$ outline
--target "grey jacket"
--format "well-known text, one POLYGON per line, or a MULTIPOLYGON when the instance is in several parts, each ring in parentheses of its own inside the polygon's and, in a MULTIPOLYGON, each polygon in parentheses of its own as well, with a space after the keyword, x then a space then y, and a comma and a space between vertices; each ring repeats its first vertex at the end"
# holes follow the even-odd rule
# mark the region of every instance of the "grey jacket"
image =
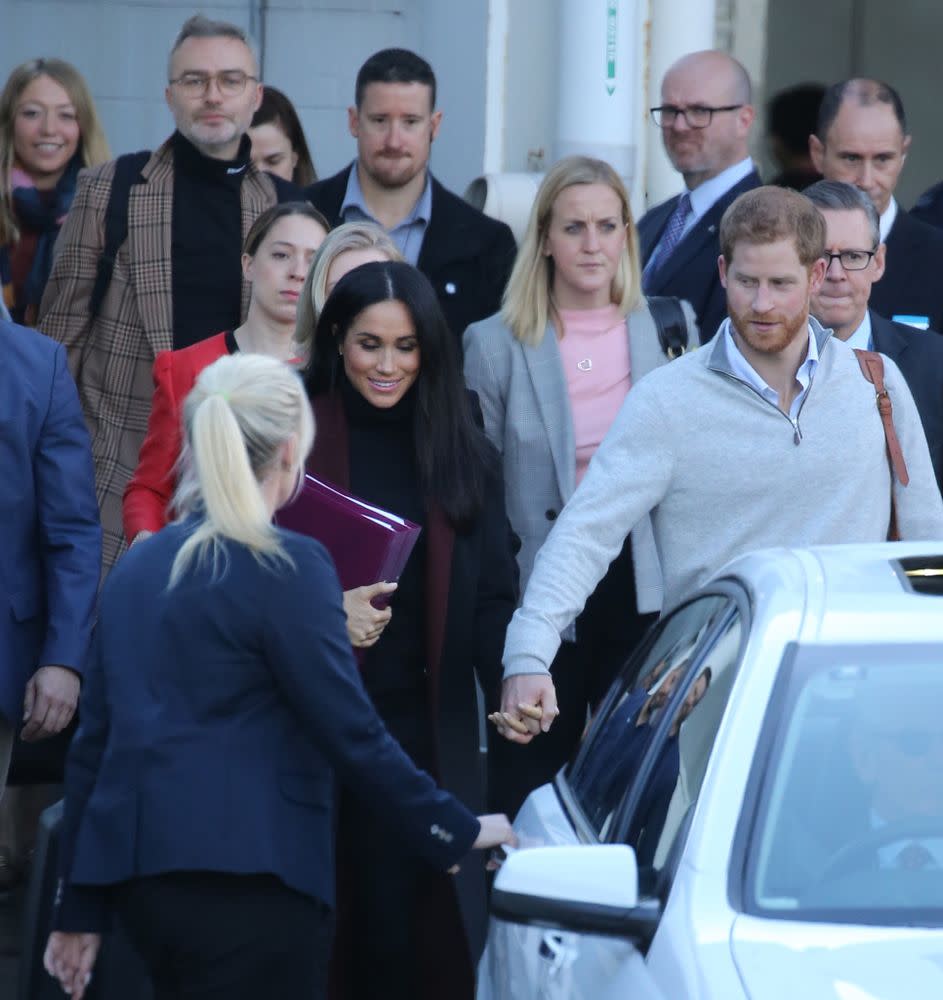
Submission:
MULTIPOLYGON (((581 609, 620 547, 629 528, 651 511, 655 542, 664 575, 666 608, 673 607, 732 558, 765 547, 882 541, 887 537, 892 484, 884 435, 872 385, 865 380, 851 348, 810 319, 821 357, 794 427, 788 416, 732 374, 723 336, 635 384, 583 480, 538 555, 524 597, 508 629, 504 655, 505 675, 546 672, 559 646, 561 632, 581 609)), ((898 367, 886 358, 886 385, 893 401, 894 423, 909 470, 909 486, 893 481, 899 531, 904 540, 943 539, 943 508, 916 406, 898 367)))
MULTIPOLYGON (((523 593, 537 553, 575 489, 576 452, 569 396, 555 329, 550 324, 538 346, 526 346, 514 338, 499 314, 469 326, 464 336, 465 374, 467 385, 479 394, 487 435, 502 455, 508 517, 522 544, 518 557, 523 593)), ((659 611, 662 603, 662 581, 649 518, 644 512, 637 525, 631 526, 638 611, 659 611)), ((666 362, 651 314, 644 303, 626 317, 633 383, 666 362)), ((698 345, 697 329, 692 308, 685 302, 683 307, 688 320, 688 340, 691 347, 698 345)))

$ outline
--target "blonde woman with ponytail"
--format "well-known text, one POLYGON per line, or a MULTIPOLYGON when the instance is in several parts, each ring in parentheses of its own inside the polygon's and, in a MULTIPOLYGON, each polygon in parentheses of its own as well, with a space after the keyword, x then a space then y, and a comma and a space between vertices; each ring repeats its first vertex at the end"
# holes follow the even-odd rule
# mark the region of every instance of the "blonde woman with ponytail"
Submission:
POLYGON ((187 457, 175 504, 181 519, 132 548, 111 572, 102 593, 97 630, 83 685, 80 725, 68 759, 61 865, 65 882, 44 962, 75 1000, 83 997, 110 910, 116 910, 151 972, 156 994, 248 1000, 263 996, 324 997, 334 906, 333 781, 335 768, 392 832, 435 869, 452 870, 469 850, 513 841, 506 816, 475 816, 413 765, 387 732, 363 689, 347 637, 339 583, 327 552, 318 542, 273 526, 272 515, 292 497, 313 439, 313 422, 301 380, 275 358, 249 354, 224 357, 202 371, 184 407, 187 457))

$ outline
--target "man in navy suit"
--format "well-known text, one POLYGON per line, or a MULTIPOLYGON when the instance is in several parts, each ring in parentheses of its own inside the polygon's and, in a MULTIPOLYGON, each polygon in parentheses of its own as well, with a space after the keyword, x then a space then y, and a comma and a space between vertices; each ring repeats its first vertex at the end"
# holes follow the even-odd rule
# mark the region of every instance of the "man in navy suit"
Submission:
POLYGON ((451 329, 459 339, 469 324, 497 313, 517 250, 510 227, 481 213, 437 182, 428 169, 431 145, 441 126, 442 111, 435 108, 436 82, 431 66, 419 56, 404 49, 386 49, 372 55, 359 70, 355 88, 355 105, 348 109, 348 128, 357 142, 357 158, 340 172, 307 188, 306 197, 335 225, 345 222, 373 221, 387 231, 407 261, 424 273, 433 285, 451 329))
POLYGON ((725 291, 720 283, 717 262, 720 252, 718 230, 723 211, 742 193, 762 184, 748 153, 748 137, 755 117, 749 77, 742 65, 727 54, 713 50, 688 54, 669 68, 662 82, 660 107, 651 109, 653 121, 660 126, 666 153, 684 180, 685 192, 649 210, 638 223, 643 267, 643 289, 647 295, 677 296, 690 302, 696 314, 702 343, 711 339, 727 315, 725 291))
POLYGON ((812 314, 837 337, 855 348, 878 351, 892 359, 901 370, 917 406, 928 444, 937 480, 943 490, 943 341, 931 331, 920 331, 885 318, 869 306, 874 283, 883 281, 886 267, 885 245, 881 242, 878 215, 873 203, 863 191, 851 185, 835 181, 821 181, 804 190, 804 194, 818 207, 827 224, 826 248, 828 264, 825 280, 810 302, 812 314))
POLYGON ((63 348, 35 331, 0 320, 0 535, 0 586, 5 610, 0 619, 0 798, 3 791, 16 732, 22 722, 22 739, 39 740, 65 729, 74 714, 91 629, 101 562, 101 535, 89 438, 63 348))
POLYGON ((871 306, 883 317, 943 333, 943 292, 939 280, 943 269, 943 233, 912 216, 899 206, 894 195, 911 143, 901 97, 890 85, 873 79, 851 79, 829 87, 823 99, 815 134, 809 138, 812 161, 826 179, 851 183, 869 195, 880 217, 880 238, 887 248, 884 275, 872 293, 871 306))

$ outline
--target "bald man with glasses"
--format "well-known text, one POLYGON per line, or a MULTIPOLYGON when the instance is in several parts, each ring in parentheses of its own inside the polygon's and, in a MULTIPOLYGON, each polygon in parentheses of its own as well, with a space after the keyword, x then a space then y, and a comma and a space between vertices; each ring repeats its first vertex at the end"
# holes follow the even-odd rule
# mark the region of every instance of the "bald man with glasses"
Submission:
POLYGON ((660 130, 667 155, 684 180, 684 192, 651 209, 639 220, 639 230, 643 267, 643 291, 648 295, 677 296, 690 302, 697 316, 701 342, 710 341, 727 314, 726 298, 718 277, 717 260, 720 252, 718 236, 720 217, 738 195, 762 184, 746 148, 755 115, 749 77, 742 65, 724 52, 710 50, 686 55, 671 66, 662 81, 660 106, 651 109, 651 120, 660 130))

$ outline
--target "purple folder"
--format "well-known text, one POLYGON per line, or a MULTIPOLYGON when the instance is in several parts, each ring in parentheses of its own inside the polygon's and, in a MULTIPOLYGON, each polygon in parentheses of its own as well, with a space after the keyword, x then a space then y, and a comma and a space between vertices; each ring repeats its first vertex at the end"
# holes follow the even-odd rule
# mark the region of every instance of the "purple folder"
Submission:
POLYGON ((397 582, 404 568, 421 530, 419 526, 390 512, 369 504, 307 473, 301 492, 294 502, 277 512, 275 519, 279 525, 317 539, 327 548, 333 559, 344 591, 381 582, 397 582))

